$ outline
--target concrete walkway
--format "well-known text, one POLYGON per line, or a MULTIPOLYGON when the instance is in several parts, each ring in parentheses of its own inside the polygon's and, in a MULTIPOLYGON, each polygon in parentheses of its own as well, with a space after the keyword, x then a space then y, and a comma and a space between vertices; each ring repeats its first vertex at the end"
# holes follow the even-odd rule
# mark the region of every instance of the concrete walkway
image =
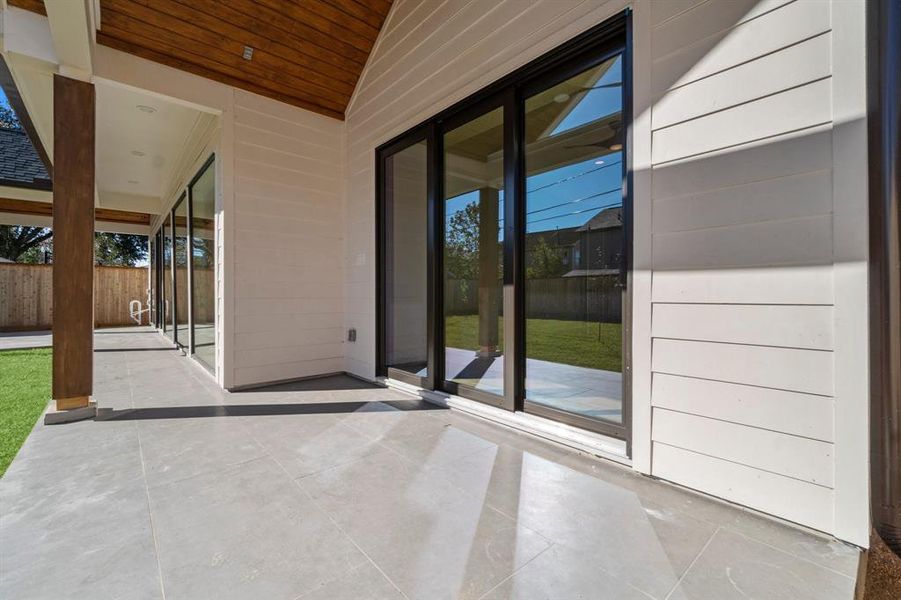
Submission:
POLYGON ((851 599, 858 556, 854 549, 637 475, 627 470, 454 412, 438 409, 401 393, 338 377, 236 394, 222 393, 203 369, 173 350, 154 331, 129 329, 96 333, 96 397, 108 420, 36 428, 0 484, 0 597, 26 600, 75 598, 257 599, 392 599, 493 598, 615 599, 682 598, 851 599))
POLYGON ((0 332, 0 351, 9 350, 48 347, 52 346, 52 331, 25 331, 23 332, 0 332))

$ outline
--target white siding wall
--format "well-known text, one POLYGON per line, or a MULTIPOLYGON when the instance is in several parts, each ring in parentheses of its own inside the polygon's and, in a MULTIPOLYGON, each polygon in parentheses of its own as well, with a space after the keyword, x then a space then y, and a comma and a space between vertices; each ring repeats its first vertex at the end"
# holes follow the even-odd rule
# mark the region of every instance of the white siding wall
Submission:
MULTIPOLYGON (((863 4, 853 0, 834 4, 817 0, 635 0, 634 45, 635 282, 633 288, 633 465, 637 469, 866 544, 867 518, 866 410, 865 143, 863 132, 863 4)), ((464 1, 423 2, 396 0, 347 112, 347 146, 345 324, 358 330, 357 344, 346 344, 346 370, 368 376, 374 375, 375 322, 374 239, 374 149, 380 144, 623 9, 621 0, 464 1)))
MULTIPOLYGON (((676 14, 652 11, 652 265, 652 474, 861 542, 863 532, 848 528, 849 516, 836 513, 836 487, 850 484, 836 464, 836 444, 862 441, 839 433, 835 419, 837 401, 854 403, 858 411, 866 415, 866 383, 854 397, 838 398, 837 389, 849 372, 839 373, 838 344, 866 354, 866 335, 849 340, 837 325, 835 236, 851 233, 834 217, 835 145, 833 56, 840 53, 831 2, 763 0, 755 2, 689 2, 676 14)), ((860 486, 856 510, 865 511, 866 487, 860 486)), ((862 55, 863 39, 852 51, 862 55)), ((855 376, 865 383, 865 370, 855 376)))
POLYGON ((234 288, 233 386, 238 386, 340 371, 344 369, 343 330, 343 256, 344 123, 235 89, 233 121, 234 153, 233 266, 234 288))

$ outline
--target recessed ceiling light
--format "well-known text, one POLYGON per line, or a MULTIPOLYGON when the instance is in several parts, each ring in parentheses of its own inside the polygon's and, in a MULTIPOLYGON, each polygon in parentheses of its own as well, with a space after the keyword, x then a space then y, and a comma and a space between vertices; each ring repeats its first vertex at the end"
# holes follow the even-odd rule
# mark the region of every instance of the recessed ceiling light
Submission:
POLYGON ((139 111, 150 114, 154 113, 158 110, 155 107, 147 105, 137 105, 136 107, 139 111))
POLYGON ((598 160, 593 164, 599 165, 603 165, 604 163, 604 161, 602 160, 598 160))
POLYGON ((613 144, 608 148, 612 151, 618 151, 622 150, 623 146, 619 143, 614 143, 616 144, 613 144))
POLYGON ((141 151, 137 150, 133 150, 132 149, 131 154, 137 157, 141 157, 145 156, 145 153, 141 151))
POLYGON ((254 50, 252 47, 248 46, 244 46, 242 55, 243 59, 250 61, 252 58, 254 50))
POLYGON ((134 185, 139 184, 139 181, 135 180, 128 180, 128 183, 134 185))
POLYGON ((566 102, 570 99, 570 95, 568 94, 562 93, 557 95, 553 98, 554 102, 558 103, 562 103, 566 102))

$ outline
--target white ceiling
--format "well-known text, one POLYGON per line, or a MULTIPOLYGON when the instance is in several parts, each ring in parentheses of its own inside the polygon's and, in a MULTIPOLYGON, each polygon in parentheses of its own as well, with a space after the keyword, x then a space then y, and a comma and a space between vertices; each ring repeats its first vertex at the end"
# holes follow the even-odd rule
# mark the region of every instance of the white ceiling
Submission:
POLYGON ((134 195, 161 198, 197 121, 203 115, 200 111, 131 89, 99 82, 96 86, 96 183, 100 197, 120 195, 134 195), (138 106, 149 107, 142 111, 138 106))

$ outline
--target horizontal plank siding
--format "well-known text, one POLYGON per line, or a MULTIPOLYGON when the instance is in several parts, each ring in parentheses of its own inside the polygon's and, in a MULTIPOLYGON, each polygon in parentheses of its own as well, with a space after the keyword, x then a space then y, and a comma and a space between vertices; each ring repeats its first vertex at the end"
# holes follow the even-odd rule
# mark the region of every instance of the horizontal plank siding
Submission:
POLYGON ((239 386, 340 371, 343 360, 343 320, 339 312, 343 302, 343 126, 340 122, 289 107, 239 90, 235 95, 235 134, 234 285, 234 386, 239 386))
POLYGON ((832 96, 833 40, 830 3, 776 0, 695 3, 672 15, 673 7, 661 12, 661 23, 652 30, 652 256, 652 473, 658 476, 827 531, 833 526, 835 346, 832 96))
POLYGON ((831 322, 833 318, 832 306, 819 306, 712 304, 669 304, 659 303, 654 305, 652 333, 657 338, 666 338, 818 350, 831 350, 833 346, 831 322))
POLYGON ((653 368, 656 373, 665 373, 759 386, 770 388, 830 396, 833 391, 832 353, 823 351, 682 340, 655 338, 653 342, 653 368))
POLYGON ((834 438, 833 399, 829 397, 691 377, 655 373, 653 377, 653 406, 689 414, 700 415, 719 420, 832 443, 834 438))
POLYGON ((833 444, 825 442, 706 417, 659 408, 654 410, 653 438, 662 443, 747 466, 831 488, 833 484, 832 457, 833 444))
POLYGON ((799 523, 824 531, 831 531, 834 523, 833 506, 833 491, 829 488, 718 458, 671 446, 655 441, 653 447, 653 471, 659 477, 680 483, 689 487, 799 523))

